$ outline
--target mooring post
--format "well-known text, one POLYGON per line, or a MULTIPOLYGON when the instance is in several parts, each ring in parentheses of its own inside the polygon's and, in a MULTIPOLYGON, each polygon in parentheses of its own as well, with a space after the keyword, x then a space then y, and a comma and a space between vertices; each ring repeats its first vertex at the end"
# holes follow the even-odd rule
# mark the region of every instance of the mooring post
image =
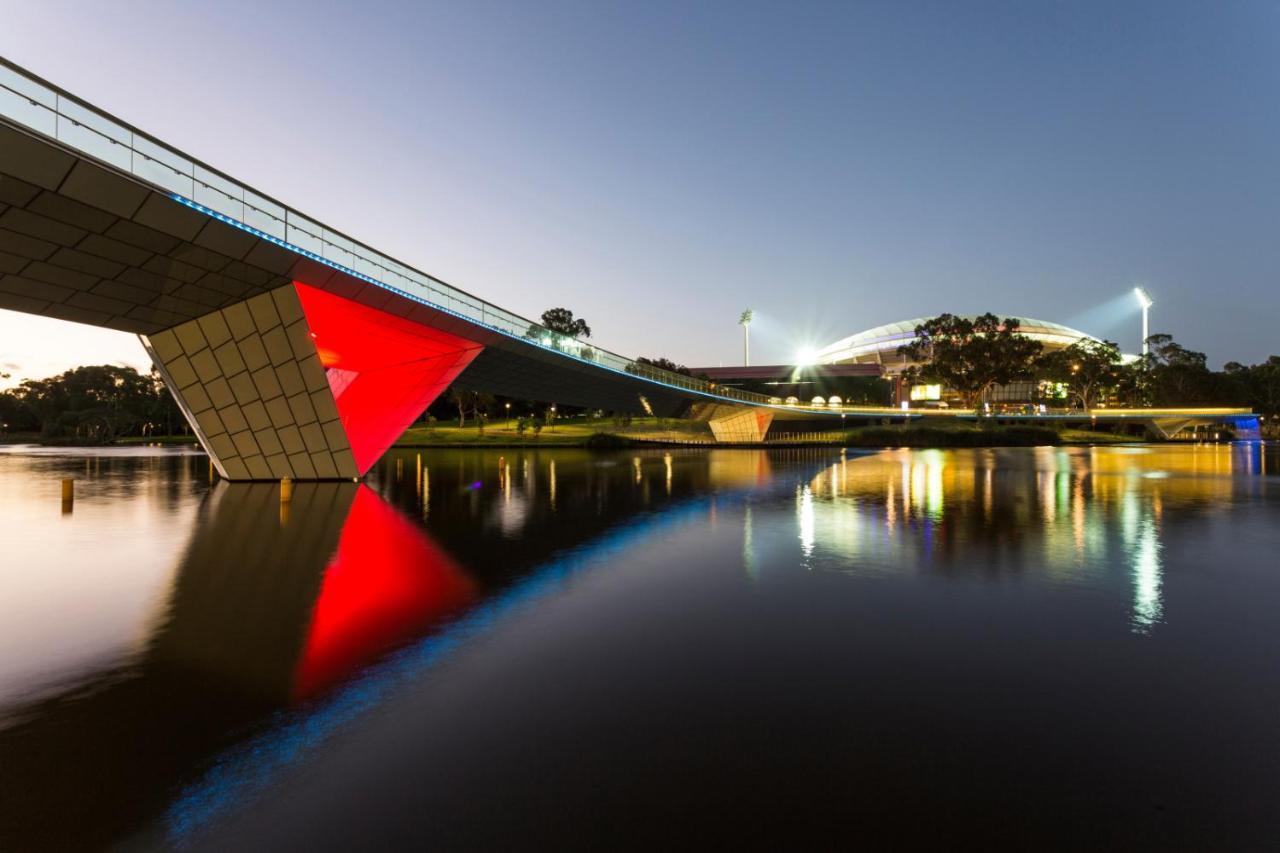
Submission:
POLYGON ((286 503, 291 502, 293 490, 293 482, 291 478, 285 477, 280 480, 280 499, 281 503, 286 503))
POLYGON ((61 503, 63 513, 71 513, 74 501, 74 479, 65 478, 61 480, 61 503))

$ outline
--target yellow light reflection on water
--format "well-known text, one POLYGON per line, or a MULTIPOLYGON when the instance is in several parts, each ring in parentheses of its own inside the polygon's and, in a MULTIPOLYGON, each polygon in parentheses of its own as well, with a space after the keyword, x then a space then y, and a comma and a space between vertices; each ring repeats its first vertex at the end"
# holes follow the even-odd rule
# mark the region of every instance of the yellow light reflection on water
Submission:
POLYGON ((814 567, 827 565, 845 571, 901 571, 901 566, 929 567, 963 560, 977 548, 991 554, 991 571, 1038 571, 1058 583, 1124 590, 1135 631, 1148 632, 1164 620, 1162 538, 1172 506, 1184 511, 1233 500, 1237 488, 1266 490, 1265 459, 1260 447, 1217 445, 1139 445, 1110 447, 971 450, 898 450, 846 458, 826 467, 795 495, 801 548, 814 567))
POLYGON ((804 485, 797 490, 797 511, 799 534, 802 554, 807 558, 812 555, 815 543, 815 518, 813 493, 809 485, 804 485))
POLYGON ((1163 610, 1161 595, 1162 577, 1158 531, 1154 520, 1149 517, 1143 520, 1133 556, 1133 585, 1134 589, 1133 622, 1136 632, 1145 633, 1162 620, 1163 610))

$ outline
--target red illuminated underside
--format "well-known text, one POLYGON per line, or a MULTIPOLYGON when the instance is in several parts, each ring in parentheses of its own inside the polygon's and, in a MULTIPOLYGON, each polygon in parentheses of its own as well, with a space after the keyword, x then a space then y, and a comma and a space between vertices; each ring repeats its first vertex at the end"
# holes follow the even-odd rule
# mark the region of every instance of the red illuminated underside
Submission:
POLYGON ((381 455, 483 349, 481 345, 295 281, 298 296, 321 361, 329 376, 330 387, 359 472, 363 475, 381 455))
POLYGON ((294 684, 294 698, 304 698, 336 682, 375 659, 380 653, 420 634, 426 628, 475 598, 478 589, 468 575, 420 529, 363 485, 358 490, 340 537, 337 552, 326 568, 294 684))

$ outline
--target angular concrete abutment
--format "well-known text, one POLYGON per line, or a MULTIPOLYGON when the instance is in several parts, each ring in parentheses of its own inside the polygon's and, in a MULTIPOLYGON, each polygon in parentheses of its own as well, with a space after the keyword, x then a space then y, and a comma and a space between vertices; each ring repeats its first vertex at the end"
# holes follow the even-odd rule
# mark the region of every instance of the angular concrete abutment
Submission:
POLYGON ((752 444, 763 442, 773 421, 773 414, 771 410, 755 407, 737 406, 730 404, 704 403, 695 405, 692 412, 694 419, 707 422, 717 443, 730 443, 752 444))
POLYGON ((349 479, 363 475, 414 420, 483 349, 483 345, 308 285, 293 282, 141 339, 220 474, 228 480, 349 479))

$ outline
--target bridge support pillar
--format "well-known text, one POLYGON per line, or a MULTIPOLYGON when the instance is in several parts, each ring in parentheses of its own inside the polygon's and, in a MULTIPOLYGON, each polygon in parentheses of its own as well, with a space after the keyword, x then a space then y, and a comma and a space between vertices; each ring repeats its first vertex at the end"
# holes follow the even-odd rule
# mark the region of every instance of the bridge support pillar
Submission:
POLYGON ((411 423, 484 347, 475 343, 337 295, 295 282, 141 339, 221 477, 231 480, 282 480, 350 479, 362 476, 411 423))
POLYGON ((708 424, 717 442, 722 443, 759 443, 764 441, 773 418, 773 412, 759 409, 744 409, 725 416, 709 419, 708 424))

